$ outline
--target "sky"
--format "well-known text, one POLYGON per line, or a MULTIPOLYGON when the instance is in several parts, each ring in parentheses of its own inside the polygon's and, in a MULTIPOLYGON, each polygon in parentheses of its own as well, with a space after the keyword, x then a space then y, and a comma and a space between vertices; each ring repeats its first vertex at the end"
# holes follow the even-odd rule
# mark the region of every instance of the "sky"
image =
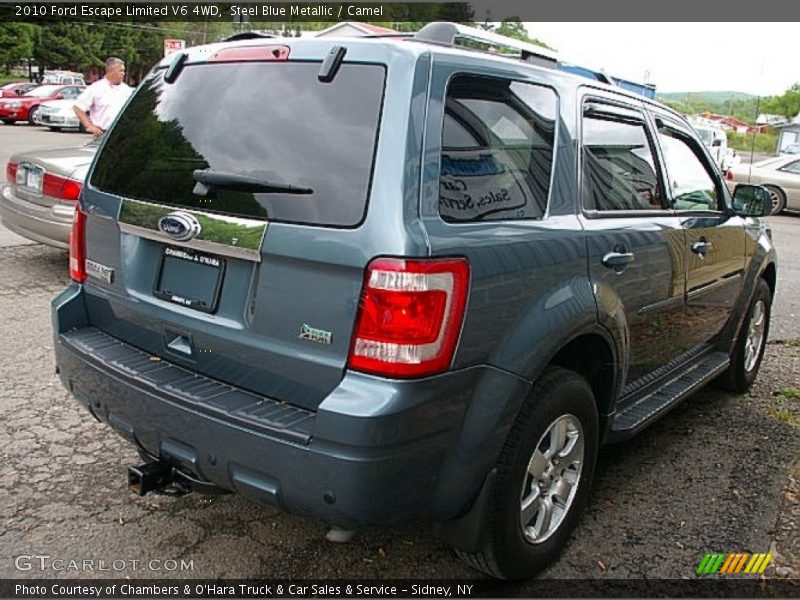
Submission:
POLYGON ((707 91, 738 91, 758 95, 780 95, 800 79, 800 64, 798 47, 800 24, 796 23, 526 23, 529 34, 556 49, 561 60, 604 71, 609 75, 656 84, 658 92, 707 91))

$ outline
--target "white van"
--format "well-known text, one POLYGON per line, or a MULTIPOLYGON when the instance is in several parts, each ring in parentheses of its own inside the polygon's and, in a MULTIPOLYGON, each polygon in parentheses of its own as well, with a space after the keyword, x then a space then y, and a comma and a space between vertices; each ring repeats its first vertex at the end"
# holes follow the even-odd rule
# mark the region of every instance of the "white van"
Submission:
POLYGON ((40 84, 57 84, 68 85, 72 84, 77 85, 85 85, 84 75, 80 73, 60 70, 54 70, 50 71, 45 71, 40 84))
POLYGON ((740 161, 734 150, 728 147, 728 142, 727 135, 724 129, 705 125, 693 124, 693 127, 707 148, 712 157, 715 162, 723 172, 727 171, 729 168, 740 161))

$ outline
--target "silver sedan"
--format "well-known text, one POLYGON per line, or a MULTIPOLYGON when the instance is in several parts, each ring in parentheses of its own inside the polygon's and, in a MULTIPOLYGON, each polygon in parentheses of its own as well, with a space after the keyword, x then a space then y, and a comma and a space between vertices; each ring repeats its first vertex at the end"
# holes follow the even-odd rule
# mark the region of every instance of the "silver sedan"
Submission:
POLYGON ((44 102, 40 105, 33 118, 34 124, 47 127, 51 130, 56 131, 63 129, 76 129, 84 133, 85 130, 74 111, 75 99, 63 99, 44 102))
POLYGON ((726 174, 726 182, 731 192, 737 183, 748 183, 762 185, 769 191, 773 206, 772 214, 777 214, 787 208, 791 210, 800 210, 800 155, 788 155, 770 158, 750 165, 746 164, 739 164, 728 170, 726 174))
POLYGON ((28 239, 64 249, 69 249, 69 236, 76 203, 89 167, 97 148, 95 140, 76 148, 65 148, 34 151, 12 155, 6 169, 7 183, 0 192, 0 221, 10 230, 28 239))

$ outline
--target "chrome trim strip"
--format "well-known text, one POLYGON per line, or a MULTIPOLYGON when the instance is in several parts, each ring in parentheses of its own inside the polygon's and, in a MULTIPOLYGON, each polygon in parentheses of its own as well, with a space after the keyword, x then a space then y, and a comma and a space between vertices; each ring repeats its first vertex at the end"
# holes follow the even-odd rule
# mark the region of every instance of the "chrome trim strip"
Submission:
POLYGON ((261 258, 260 250, 268 224, 268 222, 222 215, 123 198, 118 221, 121 232, 172 245, 204 251, 219 255, 259 262, 261 258), (176 211, 186 212, 194 216, 201 225, 201 230, 197 237, 181 243, 158 230, 158 221, 165 216, 176 211))
POLYGON ((684 301, 683 295, 676 296, 642 307, 637 311, 640 316, 656 310, 660 310, 672 308, 674 306, 682 305, 684 301))
POLYGON ((223 256, 243 259, 257 262, 261 262, 261 256, 259 251, 250 249, 196 239, 191 240, 187 242, 178 242, 159 232, 145 228, 121 222, 119 224, 121 232, 156 241, 169 244, 175 246, 188 248, 223 256))
POLYGON ((690 301, 698 297, 735 283, 739 282, 742 278, 742 273, 737 273, 732 275, 726 275, 723 279, 714 281, 714 282, 694 288, 688 291, 687 296, 687 300, 690 301))

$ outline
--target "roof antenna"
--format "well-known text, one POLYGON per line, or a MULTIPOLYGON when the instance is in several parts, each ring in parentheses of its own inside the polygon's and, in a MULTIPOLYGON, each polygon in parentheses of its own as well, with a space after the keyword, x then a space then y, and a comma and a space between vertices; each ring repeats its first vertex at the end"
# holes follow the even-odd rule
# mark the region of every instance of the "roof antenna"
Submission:
POLYGON ((347 51, 346 47, 342 46, 336 45, 331 50, 324 60, 322 65, 318 74, 318 79, 320 82, 327 83, 331 82, 335 77, 339 69, 347 51))

